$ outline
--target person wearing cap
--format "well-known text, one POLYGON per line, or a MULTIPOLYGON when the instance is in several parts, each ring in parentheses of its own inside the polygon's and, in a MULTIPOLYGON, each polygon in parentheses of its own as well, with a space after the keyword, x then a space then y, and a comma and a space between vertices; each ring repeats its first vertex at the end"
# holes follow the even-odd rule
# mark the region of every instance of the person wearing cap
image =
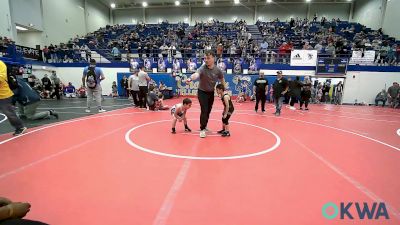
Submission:
POLYGON ((253 92, 255 93, 256 99, 255 112, 257 112, 259 103, 261 100, 261 109, 263 113, 265 112, 265 108, 266 96, 268 93, 268 82, 264 77, 264 72, 259 71, 259 77, 254 81, 254 85, 253 92))
POLYGON ((276 116, 280 116, 281 112, 282 105, 284 100, 284 96, 287 92, 289 87, 287 79, 283 77, 282 71, 277 71, 277 78, 274 83, 273 86, 273 93, 274 101, 276 109, 276 112, 274 113, 276 116))
POLYGON ((226 87, 223 71, 215 65, 215 53, 208 49, 205 53, 205 63, 195 73, 191 75, 189 79, 186 80, 186 83, 190 83, 193 80, 199 79, 198 94, 198 98, 200 105, 201 109, 200 120, 200 138, 206 138, 207 125, 214 101, 214 92, 217 81, 219 81, 226 87))
POLYGON ((96 101, 96 103, 98 108, 98 112, 103 112, 107 111, 103 109, 101 104, 102 98, 102 88, 100 82, 105 79, 103 72, 100 68, 96 67, 96 63, 95 59, 91 59, 90 61, 90 65, 84 68, 82 79, 82 85, 84 88, 87 84, 87 108, 84 112, 90 113, 91 102, 93 101, 93 97, 96 101), (89 78, 92 73, 94 73, 95 77, 94 84, 95 82, 94 88, 92 85, 92 81, 90 85, 89 82, 89 78))

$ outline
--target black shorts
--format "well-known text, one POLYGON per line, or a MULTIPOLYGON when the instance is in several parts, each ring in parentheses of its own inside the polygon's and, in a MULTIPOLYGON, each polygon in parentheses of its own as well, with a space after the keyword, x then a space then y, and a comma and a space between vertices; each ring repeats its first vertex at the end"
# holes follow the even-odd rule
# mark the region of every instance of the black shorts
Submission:
POLYGON ((222 121, 224 125, 229 125, 229 120, 231 116, 231 114, 228 114, 226 118, 224 118, 226 119, 222 118, 222 121))

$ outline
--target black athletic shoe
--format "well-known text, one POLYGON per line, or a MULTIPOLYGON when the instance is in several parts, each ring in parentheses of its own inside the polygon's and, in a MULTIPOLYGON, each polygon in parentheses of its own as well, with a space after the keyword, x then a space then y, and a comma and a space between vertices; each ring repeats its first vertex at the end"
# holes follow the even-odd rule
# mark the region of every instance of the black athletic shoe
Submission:
POLYGON ((307 108, 305 108, 305 110, 310 110, 307 108))
POLYGON ((187 126, 185 126, 185 131, 189 132, 193 131, 187 126))
POLYGON ((228 131, 224 131, 221 136, 224 137, 230 137, 230 132, 228 131))
POLYGON ((59 118, 58 113, 53 110, 50 110, 50 115, 54 116, 57 120, 59 118))
POLYGON ((16 136, 21 135, 28 129, 25 127, 21 128, 20 128, 15 131, 13 135, 16 136))
POLYGON ((217 132, 218 134, 222 134, 226 131, 223 129, 217 132))
POLYGON ((174 128, 173 127, 171 132, 172 134, 176 134, 176 129, 174 128))

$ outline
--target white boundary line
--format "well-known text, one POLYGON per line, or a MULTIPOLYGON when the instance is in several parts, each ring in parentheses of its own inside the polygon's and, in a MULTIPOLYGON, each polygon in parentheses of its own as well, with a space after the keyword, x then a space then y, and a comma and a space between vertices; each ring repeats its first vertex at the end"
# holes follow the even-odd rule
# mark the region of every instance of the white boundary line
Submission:
POLYGON ((333 110, 322 108, 324 109, 322 109, 318 107, 316 109, 315 107, 312 109, 322 111, 327 111, 335 113, 344 113, 358 115, 376 116, 385 116, 400 117, 400 114, 396 112, 388 111, 364 111, 367 112, 371 112, 369 113, 365 113, 353 112, 341 110, 333 110), (379 113, 377 112, 382 113, 388 113, 386 114, 379 114, 377 115, 372 113, 379 113), (389 114, 392 113, 394 114, 389 114))
POLYGON ((0 122, 0 124, 7 120, 8 119, 6 115, 2 113, 0 113, 0 115, 4 116, 4 117, 0 122))
POLYGON ((116 116, 129 115, 136 114, 145 113, 147 112, 133 112, 129 113, 111 114, 106 114, 105 116, 103 112, 103 114, 99 116, 89 117, 85 117, 77 119, 69 120, 60 122, 46 126, 38 128, 38 129, 27 132, 21 135, 12 137, 8 139, 1 141, 0 140, 0 145, 4 144, 15 139, 20 138, 29 134, 35 133, 46 129, 58 126, 75 122, 77 122, 92 119, 108 117, 116 116))
POLYGON ((35 161, 28 164, 7 172, 0 174, 0 180, 10 175, 15 174, 26 169, 36 165, 40 163, 51 159, 63 154, 71 151, 79 147, 83 146, 92 142, 100 139, 117 132, 128 127, 132 125, 132 124, 126 126, 120 127, 111 131, 91 139, 85 141, 78 144, 62 150, 35 161))
POLYGON ((177 195, 181 188, 183 183, 186 178, 191 165, 191 160, 187 159, 186 159, 183 164, 178 174, 175 179, 175 180, 168 193, 164 200, 164 201, 158 212, 156 217, 153 222, 153 225, 163 225, 167 224, 167 220, 169 216, 175 201, 177 195))
MULTIPOLYGON (((267 149, 255 153, 242 155, 233 156, 219 157, 203 157, 184 155, 169 154, 169 153, 160 152, 148 149, 137 144, 130 139, 130 134, 135 130, 142 127, 153 124, 164 122, 169 122, 172 120, 158 120, 160 121, 156 121, 143 124, 137 126, 129 130, 125 135, 125 139, 128 144, 139 150, 149 153, 161 156, 165 156, 167 157, 184 159, 201 160, 224 160, 239 159, 253 157, 265 154, 274 150, 280 145, 281 141, 280 137, 275 133, 263 127, 257 126, 255 125, 242 122, 235 121, 231 121, 229 122, 246 125, 250 126, 255 127, 268 132, 272 134, 276 139, 276 140, 275 144, 271 147, 267 149)), ((213 120, 215 119, 210 119, 213 120)))
MULTIPOLYGON (((400 148, 391 145, 382 141, 354 132, 347 130, 326 125, 318 123, 301 120, 282 117, 269 116, 261 114, 240 113, 236 113, 236 114, 241 115, 249 115, 254 116, 269 117, 290 120, 295 121, 303 123, 311 124, 328 128, 348 133, 367 139, 381 144, 396 150, 400 152, 400 148)), ((57 123, 47 126, 31 131, 19 136, 17 136, 1 141, 0 144, 1 145, 15 139, 20 138, 28 134, 34 133, 45 129, 61 125, 84 120, 89 119, 99 118, 112 116, 127 115, 139 113, 145 113, 148 111, 144 111, 142 112, 123 113, 121 114, 110 114, 98 116, 90 117, 79 118, 79 119, 65 121, 57 123)), ((169 113, 168 109, 167 111, 158 111, 161 112, 167 112, 169 113)), ((113 111, 110 111, 106 113, 109 113, 113 111)))
POLYGON ((400 120, 396 121, 389 120, 373 119, 357 117, 353 117, 341 115, 337 115, 327 114, 312 112, 307 112, 307 114, 312 114, 328 116, 337 117, 353 119, 361 120, 372 121, 381 122, 396 123, 400 123, 400 120))
MULTIPOLYGON (((50 108, 36 108, 39 109, 43 110, 54 109, 54 110, 61 109, 85 109, 88 107, 84 106, 81 106, 77 107, 66 107, 50 108)), ((122 106, 132 106, 132 104, 124 104, 122 105, 118 105, 102 106, 102 108, 110 108, 122 106)), ((93 108, 97 108, 97 106, 93 106, 95 107, 91 107, 93 108)))
POLYGON ((343 129, 334 127, 331 126, 318 123, 307 121, 295 119, 283 117, 270 116, 264 115, 257 115, 246 113, 237 113, 235 114, 244 115, 250 115, 255 116, 270 117, 280 119, 289 120, 304 123, 320 126, 348 133, 376 142, 391 148, 396 150, 400 152, 400 148, 396 147, 384 142, 358 133, 343 129))
POLYGON ((350 183, 360 191, 371 199, 376 202, 385 202, 385 203, 388 207, 389 211, 398 219, 400 219, 400 214, 396 209, 381 198, 353 178, 344 173, 343 171, 312 150, 296 139, 292 137, 289 135, 297 144, 301 146, 314 156, 316 158, 323 162, 324 164, 335 172, 350 183))

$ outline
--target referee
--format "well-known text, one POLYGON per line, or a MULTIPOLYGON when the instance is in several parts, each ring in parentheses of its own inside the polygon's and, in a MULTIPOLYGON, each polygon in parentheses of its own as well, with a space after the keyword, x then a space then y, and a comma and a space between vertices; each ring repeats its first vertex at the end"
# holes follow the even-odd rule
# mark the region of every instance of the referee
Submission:
POLYGON ((209 50, 205 52, 205 63, 193 74, 191 76, 187 81, 187 84, 193 80, 199 79, 198 94, 198 98, 200 105, 201 109, 200 122, 200 137, 205 139, 206 135, 206 130, 209 118, 212 108, 214 101, 214 91, 217 81, 221 81, 221 83, 226 87, 223 71, 215 65, 215 53, 209 50))

